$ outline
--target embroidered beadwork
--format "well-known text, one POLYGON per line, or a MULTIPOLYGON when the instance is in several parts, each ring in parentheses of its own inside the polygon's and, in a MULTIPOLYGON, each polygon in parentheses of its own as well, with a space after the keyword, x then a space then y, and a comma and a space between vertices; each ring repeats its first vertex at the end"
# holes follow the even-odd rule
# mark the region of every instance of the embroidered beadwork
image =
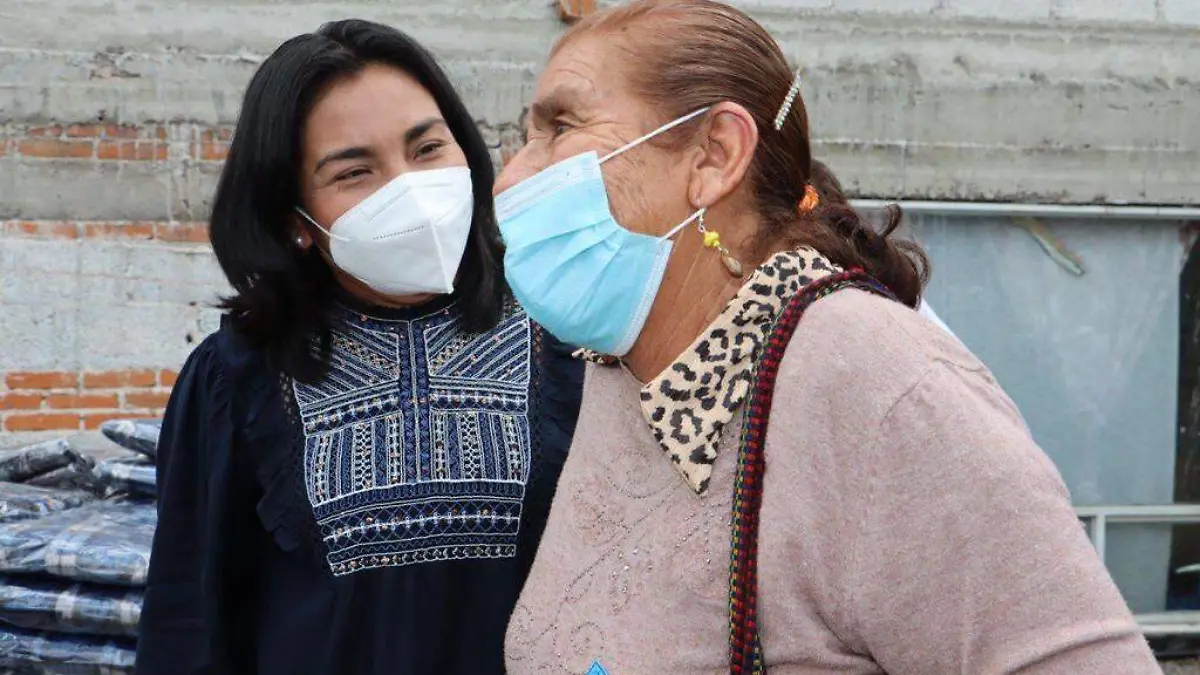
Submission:
POLYGON ((340 576, 374 568, 453 559, 510 557, 515 555, 523 498, 531 460, 529 409, 532 327, 527 315, 514 304, 497 327, 484 335, 463 332, 454 312, 443 310, 406 322, 357 316, 338 323, 331 341, 331 373, 315 385, 292 383, 305 437, 305 483, 332 573, 340 576))

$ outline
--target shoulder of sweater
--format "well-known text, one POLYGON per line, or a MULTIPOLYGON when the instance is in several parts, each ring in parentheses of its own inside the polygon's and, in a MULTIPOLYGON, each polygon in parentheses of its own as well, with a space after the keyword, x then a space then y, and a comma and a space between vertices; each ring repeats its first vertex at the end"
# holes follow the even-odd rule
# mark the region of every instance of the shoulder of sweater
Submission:
POLYGON ((986 367, 955 338, 910 307, 868 292, 851 289, 834 293, 814 303, 805 313, 785 354, 776 388, 776 398, 819 396, 839 405, 838 410, 854 410, 866 417, 880 419, 938 364, 965 371, 986 372, 986 367))

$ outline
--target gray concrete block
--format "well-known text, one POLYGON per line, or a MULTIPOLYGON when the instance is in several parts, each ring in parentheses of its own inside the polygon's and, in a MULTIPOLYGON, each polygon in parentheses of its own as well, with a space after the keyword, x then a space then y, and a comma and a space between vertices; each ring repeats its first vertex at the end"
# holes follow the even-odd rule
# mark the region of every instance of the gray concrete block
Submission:
POLYGON ((86 350, 75 353, 75 361, 79 368, 98 370, 144 367, 150 368, 179 366, 195 345, 199 324, 199 309, 168 303, 129 303, 118 307, 81 305, 77 312, 80 343, 86 344, 86 350))
POLYGON ((1200 26, 1200 3, 1195 0, 1162 0, 1162 18, 1169 23, 1182 26, 1200 26))
POLYGON ((790 11, 815 9, 820 10, 833 10, 837 0, 727 0, 728 4, 736 6, 753 15, 764 10, 777 9, 784 9, 790 11))
POLYGON ((128 302, 174 304, 184 306, 201 306, 215 304, 219 295, 227 291, 223 278, 210 249, 193 246, 166 246, 158 244, 131 244, 115 242, 89 242, 81 247, 80 302, 89 305, 123 304, 128 302))
POLYGON ((170 220, 185 222, 207 220, 211 209, 214 194, 221 167, 213 163, 201 163, 197 164, 184 164, 167 175, 171 188, 170 220))
POLYGON ((79 244, 77 240, 44 240, 5 236, 0 236, 0 272, 6 279, 11 276, 50 274, 77 274, 79 266, 79 244))
MULTIPOLYGON (((966 198, 1026 190, 1006 183, 1008 168, 971 165, 989 157, 1015 157, 1031 174, 1049 179, 1030 199, 1090 199, 1101 193, 1125 200, 1136 194, 1177 195, 1173 155, 1200 146, 1200 130, 1187 111, 1200 107, 1200 83, 1194 76, 1200 45, 1186 30, 1139 25, 1155 0, 1057 0, 1059 21, 1049 25, 1021 24, 1048 17, 1052 0, 1022 0, 1002 7, 982 0, 906 0, 899 5, 871 0, 840 0, 827 9, 824 0, 744 0, 739 3, 764 22, 806 74, 804 93, 817 142, 839 146, 932 147, 944 163, 940 172, 872 167, 859 180, 878 189, 902 184, 910 195, 961 195, 947 177, 973 172, 981 193, 966 198), (1049 153, 1105 161, 1084 171, 1102 180, 1088 187, 1056 174, 1057 162, 1040 164, 1049 153), (1130 174, 1169 181, 1140 191, 1118 186, 1130 174)), ((11 0, 2 11, 35 17, 26 22, 0 21, 0 44, 13 45, 0 52, 0 118, 25 122, 107 120, 122 122, 187 119, 206 125, 233 123, 245 83, 263 56, 284 38, 335 16, 360 15, 384 20, 409 29, 439 54, 478 119, 496 128, 496 136, 517 135, 513 124, 529 100, 547 49, 562 28, 549 6, 512 0, 489 3, 454 0, 441 4, 371 1, 298 7, 262 1, 188 0, 148 10, 121 5, 100 11, 91 0, 56 0, 56 5, 86 21, 64 25, 32 10, 37 0, 11 0)), ((0 160, 0 217, 203 219, 208 212, 217 166, 186 161, 187 127, 172 141, 169 161, 152 165, 90 166, 85 162, 0 160)), ((1164 0, 1164 14, 1179 17, 1186 0, 1164 0)))
POLYGON ((6 319, 0 327, 0 370, 98 370, 134 367, 177 367, 191 347, 215 327, 211 305, 226 287, 210 251, 203 247, 87 240, 42 240, 2 237, 0 241, 0 308, 6 319))
POLYGON ((1156 0, 1053 0, 1052 17, 1083 22, 1153 22, 1157 17, 1156 0))
POLYGON ((134 219, 168 219, 172 211, 172 192, 161 167, 151 162, 114 162, 98 163, 86 160, 23 159, 9 162, 11 173, 7 180, 0 180, 0 218, 49 219, 90 219, 111 220, 134 219))
POLYGON ((1 306, 4 318, 0 325, 0 372, 15 370, 70 370, 76 361, 79 320, 75 313, 55 304, 11 304, 6 302, 1 306))
POLYGON ((1051 7, 1054 0, 1007 0, 1002 3, 995 0, 950 0, 950 11, 955 16, 1002 21, 1044 21, 1050 19, 1051 7))
POLYGON ((483 3, 472 0, 449 0, 435 5, 417 0, 381 0, 337 1, 315 4, 280 3, 269 0, 186 0, 148 5, 136 3, 97 3, 93 0, 55 0, 55 12, 37 11, 45 6, 38 0, 7 0, 0 13, 0 43, 50 49, 103 51, 117 45, 136 50, 160 50, 165 44, 173 50, 189 50, 215 55, 264 54, 288 37, 312 31, 326 21, 354 17, 384 22, 409 32, 440 52, 445 38, 455 45, 489 50, 499 44, 518 51, 546 41, 563 29, 552 4, 522 0, 494 0, 483 3), (73 16, 73 21, 63 21, 62 16, 73 16))
MULTIPOLYGON (((97 77, 94 69, 77 65, 92 56, 82 52, 51 52, 20 48, 0 52, 0 121, 11 120, 38 123, 50 121, 102 121, 123 124, 140 124, 147 121, 194 121, 203 125, 235 124, 247 83, 258 66, 258 60, 218 59, 195 53, 126 53, 121 64, 127 77, 97 77)), ((456 54, 454 48, 439 52, 445 69, 477 118, 493 123, 514 120, 529 100, 550 42, 545 48, 520 60, 481 58, 483 46, 478 53, 456 54)))
POLYGON ((829 141, 813 144, 813 155, 832 168, 850 194, 859 195, 875 195, 891 198, 905 193, 906 153, 904 146, 897 144, 845 141, 829 141))
POLYGON ((196 120, 210 122, 235 118, 245 86, 257 66, 256 61, 227 57, 214 57, 202 54, 164 52, 160 45, 151 52, 134 52, 123 46, 116 56, 108 52, 65 51, 15 47, 0 52, 0 119, 43 121, 55 120, 136 123, 146 120, 196 120))
POLYGON ((893 0, 887 3, 882 3, 877 0, 834 0, 834 10, 842 12, 870 12, 931 14, 945 4, 941 0, 893 0))
POLYGON ((82 285, 80 276, 74 273, 51 272, 45 273, 28 270, 6 270, 4 275, 0 279, 0 305, 7 307, 18 305, 27 305, 61 307, 66 308, 78 304, 81 289, 85 287, 93 298, 105 298, 101 304, 112 304, 120 285, 116 279, 91 278, 86 286, 82 285))

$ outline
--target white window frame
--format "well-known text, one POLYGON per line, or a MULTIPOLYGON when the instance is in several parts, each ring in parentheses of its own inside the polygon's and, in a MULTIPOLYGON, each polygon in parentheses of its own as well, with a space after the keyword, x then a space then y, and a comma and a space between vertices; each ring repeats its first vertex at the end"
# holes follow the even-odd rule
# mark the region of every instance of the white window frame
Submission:
MULTIPOLYGON (((1153 506, 1096 506, 1076 507, 1076 513, 1086 528, 1088 535, 1102 562, 1105 560, 1107 544, 1107 525, 1112 524, 1200 524, 1200 504, 1174 504, 1153 506)), ((1168 612, 1136 615, 1136 619, 1146 637, 1200 636, 1200 611, 1172 611, 1168 612)))

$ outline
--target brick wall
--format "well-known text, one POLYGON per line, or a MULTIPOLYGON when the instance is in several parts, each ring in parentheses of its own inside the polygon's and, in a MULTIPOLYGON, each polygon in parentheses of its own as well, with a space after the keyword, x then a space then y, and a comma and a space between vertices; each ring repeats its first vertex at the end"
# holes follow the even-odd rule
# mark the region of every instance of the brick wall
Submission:
MULTIPOLYGON (((168 317, 180 315, 179 309, 200 308, 215 298, 219 283, 207 244, 207 226, 203 221, 174 219, 169 208, 161 219, 116 220, 110 219, 0 218, 0 298, 8 318, 0 333, 0 434, 93 429, 108 419, 162 415, 180 360, 203 331, 189 331, 182 341, 176 335, 160 333, 158 322, 112 322, 106 327, 90 318, 98 313, 111 316, 152 312, 168 317), (176 275, 180 266, 171 263, 180 256, 200 259, 210 270, 202 282, 176 275), (88 352, 108 352, 108 358, 89 358, 88 352), (148 349, 137 348, 146 341, 160 343, 148 349), (173 297, 180 289, 195 297, 173 297), (168 343, 178 343, 174 349, 162 349, 168 343)), ((68 120, 49 123, 0 125, 0 158, 30 174, 42 173, 55 180, 80 169, 121 172, 148 170, 167 177, 183 169, 216 173, 227 152, 233 128, 183 123, 115 124, 68 120)), ((114 192, 139 188, 116 180, 107 187, 114 192)), ((69 181, 59 186, 68 201, 73 187, 69 181)))
MULTIPOLYGON (((113 418, 162 415, 179 364, 199 339, 216 325, 211 303, 225 288, 210 252, 205 221, 166 219, 0 219, 0 303, 7 317, 0 331, 0 434, 87 430, 113 418), (158 315, 134 326, 126 320, 102 327, 85 312, 126 318, 139 310, 158 315), (180 255, 193 260, 203 274, 180 276, 180 255), (177 317, 190 311, 206 319, 188 322, 177 317)), ((0 158, 18 162, 28 171, 89 168, 150 169, 168 177, 189 171, 215 176, 228 151, 233 127, 180 123, 127 125, 62 121, 46 124, 0 125, 0 158)), ((518 148, 520 137, 515 124, 481 126, 498 166, 518 148)), ((109 189, 122 190, 121 182, 114 182, 109 189)))
POLYGON ((1 126, 0 157, 10 157, 15 160, 77 160, 95 162, 170 162, 176 163, 220 162, 226 157, 233 130, 231 126, 208 127, 190 123, 127 125, 68 122, 35 125, 11 123, 1 126))
POLYGON ((173 370, 124 370, 96 372, 52 371, 46 372, 10 372, 5 374, 0 392, 0 431, 13 433, 64 430, 94 429, 107 420, 123 417, 151 417, 161 415, 177 375, 173 370))
MULTIPOLYGON (((91 0, 5 0, 0 8, 0 395, 0 436, 38 427, 80 428, 111 414, 152 413, 169 388, 169 375, 217 322, 211 303, 227 289, 206 242, 205 220, 246 82, 264 57, 284 39, 335 18, 362 16, 405 28, 438 54, 479 122, 498 164, 520 142, 516 124, 547 51, 562 27, 553 3, 522 0, 420 2, 288 4, 265 0, 188 0, 171 3, 96 3, 91 0), (128 373, 128 385, 89 387, 99 373, 128 373)), ((759 17, 806 72, 805 95, 812 115, 816 152, 837 170, 851 190, 863 196, 922 199, 1177 204, 1195 201, 1194 168, 1200 161, 1200 126, 1191 123, 1200 100, 1194 64, 1200 61, 1200 3, 1193 0, 797 0, 732 0, 759 17)))

